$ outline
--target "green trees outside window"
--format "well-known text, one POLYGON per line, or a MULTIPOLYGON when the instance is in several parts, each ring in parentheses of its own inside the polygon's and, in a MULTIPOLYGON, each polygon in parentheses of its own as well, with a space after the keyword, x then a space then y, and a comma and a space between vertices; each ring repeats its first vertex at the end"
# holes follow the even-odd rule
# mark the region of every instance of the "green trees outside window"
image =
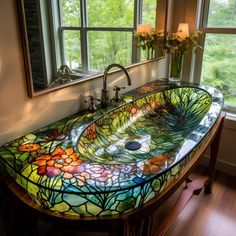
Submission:
POLYGON ((205 31, 206 32, 204 53, 203 58, 203 63, 201 79, 204 83, 218 88, 223 91, 225 99, 225 104, 232 107, 236 107, 236 0, 210 0, 209 10, 208 15, 208 21, 206 22, 205 31))
POLYGON ((132 0, 86 0, 88 26, 95 27, 133 27, 134 19, 134 1, 132 0))
POLYGON ((157 0, 82 0, 58 0, 60 11, 60 22, 58 28, 61 45, 62 62, 66 64, 73 70, 78 72, 91 74, 103 71, 110 63, 119 63, 125 65, 129 65, 140 60, 140 56, 134 43, 133 35, 137 25, 141 23, 147 23, 155 27, 156 23, 156 14, 157 0))
POLYGON ((204 60, 202 74, 202 78, 204 82, 210 85, 213 85, 223 91, 225 99, 225 104, 231 106, 236 106, 236 35, 228 35, 222 34, 216 35, 212 34, 208 34, 206 37, 204 56, 204 60))

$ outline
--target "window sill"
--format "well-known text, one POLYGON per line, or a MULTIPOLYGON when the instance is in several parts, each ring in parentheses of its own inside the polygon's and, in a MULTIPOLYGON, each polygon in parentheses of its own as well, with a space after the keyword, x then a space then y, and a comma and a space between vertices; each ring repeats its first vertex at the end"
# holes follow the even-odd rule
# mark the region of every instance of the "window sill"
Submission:
POLYGON ((228 111, 224 110, 226 112, 226 116, 223 127, 227 129, 233 130, 236 131, 236 114, 234 113, 232 113, 228 111))

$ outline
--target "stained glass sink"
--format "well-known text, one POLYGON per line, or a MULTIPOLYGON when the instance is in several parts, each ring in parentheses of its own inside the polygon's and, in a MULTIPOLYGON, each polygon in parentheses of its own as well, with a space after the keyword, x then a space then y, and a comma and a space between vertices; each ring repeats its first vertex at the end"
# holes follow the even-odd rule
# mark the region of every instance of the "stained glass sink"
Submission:
POLYGON ((83 158, 93 161, 97 163, 112 165, 133 164, 137 165, 141 168, 141 172, 146 172, 149 167, 153 168, 146 163, 155 163, 156 158, 158 163, 155 167, 154 173, 158 173, 162 169, 162 165, 166 166, 173 162, 175 154, 183 143, 185 138, 196 128, 209 109, 211 102, 211 95, 202 90, 184 87, 151 94, 126 104, 109 112, 90 124, 83 132, 78 141, 78 148, 83 158), (160 166, 160 156, 165 155, 169 157, 163 159, 160 166))
POLYGON ((162 192, 171 180, 178 178, 179 174, 185 170, 192 156, 202 145, 220 113, 223 103, 223 95, 214 88, 187 84, 160 86, 158 82, 153 82, 129 93, 130 101, 117 107, 95 113, 79 113, 17 139, 0 148, 0 156, 8 173, 26 190, 33 199, 46 208, 63 214, 81 216, 99 216, 125 213, 141 206, 162 192))

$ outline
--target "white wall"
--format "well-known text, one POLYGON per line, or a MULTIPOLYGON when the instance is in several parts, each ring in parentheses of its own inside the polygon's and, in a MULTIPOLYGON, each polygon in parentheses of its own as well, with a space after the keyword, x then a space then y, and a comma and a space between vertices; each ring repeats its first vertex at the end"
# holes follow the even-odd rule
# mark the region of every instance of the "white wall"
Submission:
POLYGON ((219 154, 217 165, 217 169, 230 174, 236 176, 236 119, 229 116, 226 116, 225 122, 224 123, 222 132, 220 145, 219 154))
MULTIPOLYGON (((15 0, 0 0, 0 27, 1 31, 0 36, 0 118, 0 145, 36 129, 42 127, 62 118, 81 110, 84 106, 84 96, 92 94, 98 97, 102 86, 102 82, 101 78, 82 83, 44 95, 30 99, 28 98, 27 93, 26 83, 22 52, 20 38, 20 34, 17 19, 17 12, 15 0)), ((126 89, 135 88, 147 82, 156 79, 158 75, 161 77, 165 76, 165 64, 163 60, 162 61, 145 64, 141 66, 135 67, 129 70, 133 86, 126 89), (158 67, 162 68, 159 71, 158 67)), ((126 85, 126 80, 122 79, 123 74, 116 73, 108 77, 108 87, 121 84, 126 85)))

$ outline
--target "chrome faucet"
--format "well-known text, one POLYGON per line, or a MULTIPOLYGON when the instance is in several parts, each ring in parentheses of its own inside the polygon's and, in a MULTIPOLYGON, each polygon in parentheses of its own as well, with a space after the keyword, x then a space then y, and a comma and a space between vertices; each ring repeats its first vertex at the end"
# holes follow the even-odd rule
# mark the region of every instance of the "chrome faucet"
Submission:
POLYGON ((58 71, 59 72, 57 72, 60 78, 58 78, 62 81, 60 82, 67 82, 72 80, 71 77, 71 76, 73 73, 68 66, 64 64, 65 65, 61 65, 61 66, 58 71))
POLYGON ((108 66, 107 67, 104 72, 103 79, 103 87, 101 97, 101 106, 102 108, 106 108, 108 106, 109 96, 108 98, 107 82, 107 78, 109 70, 114 67, 118 67, 118 68, 122 69, 126 76, 128 85, 130 86, 131 84, 131 80, 127 70, 121 65, 119 64, 111 64, 108 66))

